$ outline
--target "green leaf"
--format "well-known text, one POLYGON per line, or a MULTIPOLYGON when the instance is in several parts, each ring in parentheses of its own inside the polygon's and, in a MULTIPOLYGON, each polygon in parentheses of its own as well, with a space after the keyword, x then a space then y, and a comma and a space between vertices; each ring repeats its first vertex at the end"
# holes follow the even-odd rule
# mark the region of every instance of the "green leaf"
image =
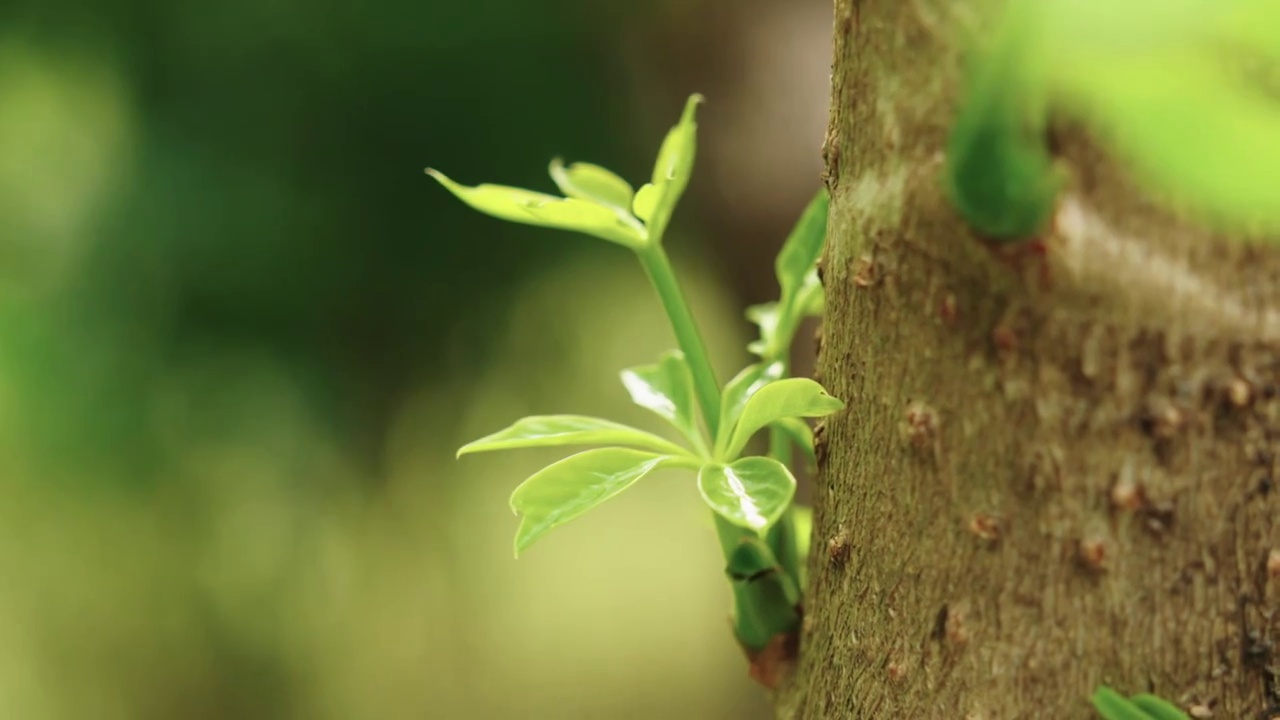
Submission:
MULTIPOLYGON (((690 179, 696 153, 696 107, 704 100, 701 95, 693 94, 687 101, 680 121, 669 131, 662 144, 653 169, 651 183, 657 195, 656 199, 644 198, 643 206, 637 201, 637 215, 648 219, 651 237, 660 238, 665 230, 667 224, 690 179)), ((643 187, 641 193, 647 193, 643 187)))
POLYGON ((729 556, 726 569, 734 593, 734 619, 735 633, 742 644, 750 650, 763 650, 776 635, 798 632, 801 619, 798 609, 800 594, 795 582, 785 573, 766 544, 755 538, 747 537, 742 540, 729 556))
POLYGON ((488 184, 471 187, 460 185, 438 171, 429 168, 426 172, 462 201, 477 211, 505 220, 526 224, 580 232, 633 248, 642 246, 647 240, 644 230, 636 224, 628 222, 615 210, 591 201, 575 198, 562 198, 512 187, 488 184))
POLYGON ((1091 699, 1092 703, 1105 720, 1153 720, 1146 712, 1108 687, 1102 686, 1097 689, 1091 699))
POLYGON ((800 566, 802 574, 807 565, 804 561, 808 556, 811 547, 813 520, 813 511, 811 507, 793 504, 791 511, 793 515, 793 526, 796 539, 797 553, 802 561, 800 566))
POLYGON ((515 540, 515 553, 517 557, 537 540, 551 530, 570 521, 628 488, 651 471, 668 464, 679 464, 679 459, 626 448, 597 448, 573 455, 545 468, 529 478, 516 488, 510 499, 511 509, 522 516, 515 540))
POLYGON ((767 384, 781 378, 785 372, 785 364, 780 361, 758 363, 748 366, 727 383, 722 393, 719 426, 719 435, 716 439, 717 446, 727 443, 729 434, 742 412, 748 400, 754 393, 767 384))
POLYGON ((696 446, 705 449, 705 444, 697 425, 696 414, 697 405, 691 372, 683 354, 678 351, 669 351, 661 356, 658 363, 624 370, 621 374, 622 381, 635 403, 654 412, 668 421, 696 446))
POLYGON ((762 532, 779 518, 793 498, 795 490, 795 479, 784 465, 768 457, 745 457, 729 465, 711 464, 703 466, 698 475, 699 490, 708 506, 726 520, 738 526, 762 532))
POLYGON ((566 167, 560 159, 556 158, 551 162, 549 170, 551 177, 566 196, 589 200, 615 208, 629 213, 634 193, 633 189, 628 182, 614 173, 598 165, 580 162, 574 163, 566 167))
POLYGON ((1130 701, 1149 715, 1154 720, 1190 720, 1189 716, 1174 705, 1163 699, 1150 694, 1138 694, 1130 697, 1130 701))
POLYGON ((599 444, 614 444, 640 447, 663 453, 687 455, 687 450, 656 435, 608 420, 578 415, 527 416, 505 429, 467 444, 457 451, 457 456, 473 453, 520 448, 599 444))
POLYGON ((747 346, 749 351, 762 357, 768 357, 774 348, 778 346, 778 333, 781 316, 779 302, 771 302, 748 307, 745 312, 746 318, 760 327, 760 338, 747 346))
POLYGON ((810 425, 800 418, 792 417, 779 420, 771 424, 785 434, 801 451, 805 455, 808 467, 816 467, 816 454, 814 442, 814 433, 810 425))
POLYGON ((829 202, 829 197, 824 187, 808 204, 786 240, 775 261, 775 268, 781 291, 781 302, 784 307, 794 305, 794 300, 811 275, 816 282, 815 266, 821 254, 825 240, 829 202))
POLYGON ((651 183, 647 183, 638 190, 633 200, 633 211, 636 217, 647 223, 650 221, 661 197, 661 192, 658 187, 651 183))
POLYGON ((827 394, 819 383, 805 378, 788 378, 766 384, 750 396, 726 444, 718 446, 717 456, 723 458, 736 457, 755 433, 773 422, 790 417, 822 417, 845 407, 840 400, 827 394))

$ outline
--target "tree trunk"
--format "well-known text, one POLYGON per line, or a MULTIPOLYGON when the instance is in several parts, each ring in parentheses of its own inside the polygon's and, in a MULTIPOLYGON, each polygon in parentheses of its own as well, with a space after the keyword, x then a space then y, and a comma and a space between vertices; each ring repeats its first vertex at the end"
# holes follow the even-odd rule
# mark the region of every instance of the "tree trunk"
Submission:
POLYGON ((974 239, 941 194, 942 153, 959 89, 958 24, 974 15, 947 0, 837 0, 832 114, 826 149, 831 215, 823 273, 829 303, 819 378, 850 406, 821 429, 814 543, 800 663, 776 700, 783 718, 1091 718, 1089 695, 1102 682, 1125 694, 1154 692, 1187 708, 1199 704, 1219 718, 1258 718, 1280 702, 1280 490, 1272 489, 1280 451, 1280 252, 1210 236, 1154 208, 1077 128, 1060 133, 1060 156, 1073 175, 1041 259, 1011 263, 974 239))

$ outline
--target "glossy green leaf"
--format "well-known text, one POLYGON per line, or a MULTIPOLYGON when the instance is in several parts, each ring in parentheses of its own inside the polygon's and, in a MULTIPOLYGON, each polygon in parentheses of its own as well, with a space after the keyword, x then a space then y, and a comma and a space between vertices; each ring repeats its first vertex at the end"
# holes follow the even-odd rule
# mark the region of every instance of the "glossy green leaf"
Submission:
POLYGON ((804 378, 788 378, 766 384, 750 396, 726 444, 717 446, 717 457, 728 458, 736 457, 755 433, 773 422, 791 417, 822 417, 845 407, 840 400, 831 396, 815 381, 804 378))
POLYGON ((562 198, 512 187, 488 184, 471 187, 460 185, 438 171, 430 169, 426 172, 462 201, 477 211, 508 221, 579 232, 634 248, 642 246, 646 241, 645 231, 634 220, 629 223, 614 210, 594 202, 576 198, 562 198))
POLYGON ((566 196, 594 201, 629 213, 634 192, 628 182, 614 173, 600 166, 588 163, 576 162, 566 167, 560 159, 556 158, 551 162, 549 170, 551 177, 566 196))
POLYGON ((716 439, 717 446, 722 446, 728 442, 730 432, 741 414, 748 400, 754 393, 767 384, 781 378, 785 372, 785 365, 782 361, 756 363, 745 368, 725 385, 721 398, 721 407, 719 423, 719 435, 716 439))
POLYGON ((1091 699, 1092 703, 1105 720, 1154 720, 1147 713, 1124 697, 1107 687, 1103 686, 1097 689, 1091 699))
POLYGON ((650 472, 664 465, 679 464, 679 460, 671 457, 625 448, 597 448, 573 455, 549 466, 524 481, 513 493, 510 500, 511 508, 522 517, 515 541, 516 557, 549 531, 572 520, 628 488, 650 472))
POLYGON ((643 206, 637 201, 637 216, 645 209, 643 216, 647 219, 652 237, 661 238, 667 224, 690 179, 696 154, 696 108, 703 100, 702 96, 696 94, 689 97, 680 120, 667 134, 661 146, 653 169, 651 183, 655 190, 656 198, 645 197, 643 206))
POLYGON ((1163 699, 1150 694, 1137 694, 1129 698, 1130 702, 1145 712, 1154 720, 1190 720, 1188 714, 1182 712, 1178 707, 1163 699))
POLYGON ((738 526, 761 532, 777 520, 790 503, 795 491, 795 480, 787 468, 772 458, 754 456, 740 459, 728 465, 708 464, 699 471, 698 480, 699 491, 709 507, 726 520, 738 526))
POLYGON ((779 420, 770 425, 777 427, 805 456, 807 465, 811 468, 816 467, 816 454, 814 442, 814 432, 807 422, 799 418, 792 417, 779 420))
POLYGON ((691 372, 682 352, 670 351, 661 356, 658 363, 624 370, 621 374, 622 381, 635 403, 654 412, 668 421, 696 446, 701 447, 705 444, 698 428, 696 417, 697 404, 691 372))
POLYGON ((507 428, 467 444, 457 451, 457 456, 473 453, 520 448, 605 444, 633 446, 675 455, 688 454, 685 449, 656 435, 618 423, 598 418, 574 415, 548 415, 523 418, 507 428))

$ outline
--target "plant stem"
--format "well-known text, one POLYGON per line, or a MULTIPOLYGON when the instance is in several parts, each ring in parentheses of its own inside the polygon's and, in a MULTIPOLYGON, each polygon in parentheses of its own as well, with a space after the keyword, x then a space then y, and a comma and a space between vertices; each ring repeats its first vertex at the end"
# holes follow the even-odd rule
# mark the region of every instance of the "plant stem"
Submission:
POLYGON ((670 321, 679 346, 689 364, 694 382, 695 389, 709 435, 713 439, 717 437, 720 409, 720 387, 694 318, 684 298, 669 259, 658 238, 652 238, 650 244, 636 250, 637 255, 658 295, 670 321))

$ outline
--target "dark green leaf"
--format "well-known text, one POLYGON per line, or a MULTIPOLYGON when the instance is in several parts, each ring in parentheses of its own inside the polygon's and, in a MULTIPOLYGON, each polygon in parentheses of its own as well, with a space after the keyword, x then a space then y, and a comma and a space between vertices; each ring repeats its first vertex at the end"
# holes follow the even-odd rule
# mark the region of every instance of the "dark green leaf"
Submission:
POLYGON ((805 378, 788 378, 765 384, 749 397, 725 445, 717 445, 717 457, 726 458, 736 457, 755 433, 773 422, 790 417, 821 417, 842 409, 844 405, 840 400, 827 394, 820 384, 805 378))
POLYGON ((777 520, 790 502, 795 493, 795 480, 785 466, 775 460, 765 457, 745 457, 728 465, 710 464, 703 466, 698 475, 698 487, 708 506, 723 518, 736 525, 761 532, 777 520))
POLYGON ((574 415, 527 416, 503 430, 467 444, 458 450, 457 456, 471 453, 521 448, 575 445, 611 444, 641 447, 661 453, 680 455, 688 454, 685 449, 656 435, 621 424, 597 418, 574 415))
POLYGON ((679 459, 637 450, 621 448, 598 448, 573 455, 545 468, 529 478, 514 491, 510 500, 511 509, 522 516, 515 540, 515 552, 517 556, 550 530, 566 523, 625 490, 647 474, 660 466, 682 464, 679 459))

